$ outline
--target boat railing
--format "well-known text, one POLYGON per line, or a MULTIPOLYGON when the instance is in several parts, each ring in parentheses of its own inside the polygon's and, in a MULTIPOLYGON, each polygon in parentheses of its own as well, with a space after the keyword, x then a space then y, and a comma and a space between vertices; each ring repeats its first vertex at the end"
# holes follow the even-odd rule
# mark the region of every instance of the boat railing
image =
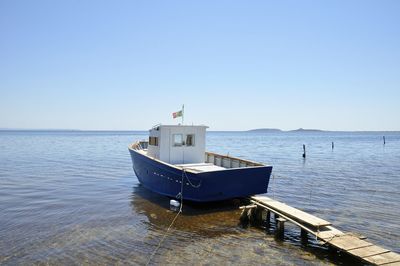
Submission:
MULTIPOLYGON (((263 164, 255 162, 248 160, 238 158, 229 156, 230 155, 223 155, 210 152, 206 152, 205 155, 205 162, 214 164, 214 165, 226 168, 241 168, 259 166, 264 166, 263 164)), ((147 150, 148 146, 148 141, 136 141, 136 142, 132 144, 131 148, 134 150, 147 150)))
POLYGON ((211 163, 217 166, 220 166, 226 168, 240 168, 256 166, 263 166, 265 165, 255 162, 254 162, 247 160, 229 156, 230 155, 222 155, 210 152, 206 152, 205 155, 205 162, 207 163, 211 163))
POLYGON ((146 141, 136 141, 136 142, 132 144, 132 149, 137 150, 146 150, 148 147, 148 142, 146 141))
POLYGON ((158 130, 159 126, 161 126, 161 123, 155 125, 151 128, 154 129, 158 130))

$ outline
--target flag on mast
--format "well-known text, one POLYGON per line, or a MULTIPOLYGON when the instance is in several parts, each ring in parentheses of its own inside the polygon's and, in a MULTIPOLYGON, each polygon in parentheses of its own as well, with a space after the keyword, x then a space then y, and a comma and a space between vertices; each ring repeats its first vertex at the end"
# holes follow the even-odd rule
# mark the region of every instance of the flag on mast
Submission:
POLYGON ((182 117, 182 123, 183 125, 184 109, 184 105, 183 105, 181 110, 176 112, 173 112, 172 115, 174 119, 180 117, 182 117))
POLYGON ((183 113, 183 110, 179 110, 181 111, 173 112, 172 115, 174 119, 180 117, 182 117, 183 113))

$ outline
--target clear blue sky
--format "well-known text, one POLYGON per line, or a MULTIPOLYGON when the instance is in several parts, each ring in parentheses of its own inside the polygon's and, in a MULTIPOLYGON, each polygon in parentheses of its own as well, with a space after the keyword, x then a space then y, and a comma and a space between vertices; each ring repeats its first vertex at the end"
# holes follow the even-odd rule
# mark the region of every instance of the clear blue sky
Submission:
POLYGON ((207 124, 211 130, 240 130, 264 127, 287 129, 304 128, 318 128, 330 130, 400 130, 400 1, 227 1, 35 1, 1 0, 0 6, 0 128, 108 129, 113 130, 147 129, 157 123, 176 123, 170 114, 180 109, 181 103, 185 104, 187 122, 207 124))

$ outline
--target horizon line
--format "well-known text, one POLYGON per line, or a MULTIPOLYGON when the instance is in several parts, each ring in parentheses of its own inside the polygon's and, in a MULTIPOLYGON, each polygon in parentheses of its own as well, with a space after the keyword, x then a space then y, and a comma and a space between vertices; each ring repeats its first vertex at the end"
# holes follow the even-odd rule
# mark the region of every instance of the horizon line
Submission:
MULTIPOLYGON (((257 129, 237 130, 208 130, 208 132, 238 132, 261 133, 276 133, 283 132, 281 133, 290 132, 348 132, 400 132, 400 130, 333 130, 313 129, 309 129, 301 128, 289 130, 283 130, 275 128, 255 128, 257 129)), ((0 131, 49 131, 47 132, 56 131, 61 131, 68 132, 66 131, 75 132, 144 132, 150 130, 136 129, 129 130, 127 129, 50 129, 40 128, 36 129, 28 128, 0 128, 0 131)))

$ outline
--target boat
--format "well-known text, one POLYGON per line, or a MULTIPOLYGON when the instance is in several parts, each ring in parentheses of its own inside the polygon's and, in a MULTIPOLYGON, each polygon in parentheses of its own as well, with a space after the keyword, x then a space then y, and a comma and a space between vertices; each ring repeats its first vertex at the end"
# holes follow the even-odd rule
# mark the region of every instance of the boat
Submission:
POLYGON ((245 197, 257 194, 262 194, 267 192, 272 166, 235 157, 206 151, 206 132, 207 126, 201 125, 157 125, 149 130, 149 139, 144 141, 137 141, 129 146, 134 171, 140 183, 146 188, 152 191, 172 198, 181 199, 197 202, 210 202, 245 197))

